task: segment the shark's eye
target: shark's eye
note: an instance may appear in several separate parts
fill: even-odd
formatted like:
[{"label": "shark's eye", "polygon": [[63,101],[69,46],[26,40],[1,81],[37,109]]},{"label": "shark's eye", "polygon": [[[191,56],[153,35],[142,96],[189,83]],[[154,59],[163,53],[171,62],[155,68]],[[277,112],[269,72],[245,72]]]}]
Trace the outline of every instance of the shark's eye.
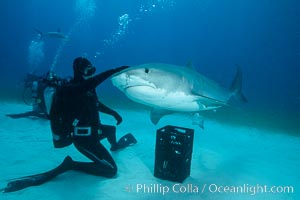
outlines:
[{"label": "shark's eye", "polygon": [[149,73],[149,69],[147,68],[145,68],[145,73]]}]

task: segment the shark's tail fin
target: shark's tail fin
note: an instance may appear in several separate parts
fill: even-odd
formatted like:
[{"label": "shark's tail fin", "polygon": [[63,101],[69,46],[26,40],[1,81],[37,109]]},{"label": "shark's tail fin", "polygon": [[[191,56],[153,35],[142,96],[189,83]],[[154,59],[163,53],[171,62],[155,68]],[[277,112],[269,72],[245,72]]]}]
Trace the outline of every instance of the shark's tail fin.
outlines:
[{"label": "shark's tail fin", "polygon": [[234,79],[231,85],[230,90],[232,94],[232,96],[234,96],[239,100],[243,102],[248,102],[248,101],[244,95],[243,96],[242,89],[242,73],[241,68],[238,64],[237,66],[237,71]]},{"label": "shark's tail fin", "polygon": [[42,33],[39,29],[35,28],[34,27],[34,31],[38,33],[40,38],[41,40],[43,36],[43,31]]}]

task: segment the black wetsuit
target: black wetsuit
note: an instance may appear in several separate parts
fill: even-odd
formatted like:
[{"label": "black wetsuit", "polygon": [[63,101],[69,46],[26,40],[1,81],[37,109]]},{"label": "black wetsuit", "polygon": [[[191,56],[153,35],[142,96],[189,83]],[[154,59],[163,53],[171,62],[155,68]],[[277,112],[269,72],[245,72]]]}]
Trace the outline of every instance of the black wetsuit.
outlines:
[{"label": "black wetsuit", "polygon": [[[101,111],[113,115],[117,120],[119,124],[122,120],[121,117],[114,111],[110,109],[100,102],[98,100],[95,88],[110,76],[128,67],[125,66],[106,71],[86,80],[83,79],[83,77],[74,75],[74,79],[68,83],[64,84],[57,88],[56,94],[60,97],[62,104],[60,107],[60,112],[64,113],[63,118],[64,125],[70,133],[74,131],[73,138],[73,143],[76,148],[93,162],[81,162],[75,161],[68,155],[59,166],[47,172],[15,179],[9,182],[5,188],[0,190],[4,192],[11,192],[20,190],[32,186],[40,185],[50,180],[60,174],[70,170],[79,170],[91,174],[110,178],[116,175],[117,171],[117,165],[110,154],[100,142],[101,139],[106,138],[111,143],[112,147],[116,144],[114,150],[126,147],[137,142],[135,138],[130,134],[125,135],[116,143],[115,126],[101,125],[98,112]],[[75,130],[79,129],[86,130],[90,130],[88,134],[75,134]]]},{"label": "black wetsuit", "polygon": [[94,162],[88,163],[74,161],[72,167],[73,169],[83,171],[92,174],[107,177],[113,177],[117,172],[117,166],[110,154],[100,142],[99,140],[110,135],[114,135],[114,142],[115,140],[115,134],[108,133],[108,131],[115,131],[115,129],[105,126],[101,127],[98,110],[105,110],[109,112],[108,108],[99,102],[97,96],[95,89],[96,87],[110,76],[121,69],[112,69],[114,70],[109,70],[86,80],[79,78],[73,80],[69,83],[57,89],[57,95],[61,95],[63,102],[63,112],[68,115],[66,117],[67,123],[72,130],[75,127],[91,127],[91,134],[87,136],[83,134],[73,135],[73,145],[83,154]]}]

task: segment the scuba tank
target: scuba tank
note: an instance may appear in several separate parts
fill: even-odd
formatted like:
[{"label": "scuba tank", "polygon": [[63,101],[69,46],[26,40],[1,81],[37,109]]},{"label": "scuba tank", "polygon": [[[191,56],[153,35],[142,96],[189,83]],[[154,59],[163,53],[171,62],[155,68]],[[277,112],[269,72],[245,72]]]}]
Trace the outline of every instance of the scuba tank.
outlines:
[{"label": "scuba tank", "polygon": [[72,136],[73,128],[72,124],[70,125],[65,121],[66,119],[66,114],[64,111],[63,100],[61,94],[57,94],[59,93],[59,87],[61,87],[64,83],[65,85],[65,81],[59,80],[51,70],[47,75],[47,79],[48,83],[46,88],[44,90],[44,97],[46,109],[46,111],[49,117],[52,134],[53,143],[55,148],[62,148],[68,146],[73,143],[72,142]]},{"label": "scuba tank", "polygon": [[38,81],[33,81],[32,84],[32,98],[35,99],[37,98],[38,82]]},{"label": "scuba tank", "polygon": [[32,97],[33,101],[32,106],[33,111],[38,111],[39,109],[37,100],[38,96],[38,81],[34,81],[33,80],[31,89],[32,93]]},{"label": "scuba tank", "polygon": [[72,136],[73,128],[72,124],[69,124],[66,120],[68,116],[64,109],[64,106],[63,99],[59,91],[59,89],[57,89],[57,91],[53,94],[52,99],[52,105],[50,111],[49,120],[50,118],[50,123],[52,134],[53,144],[55,148],[63,148],[72,144]]},{"label": "scuba tank", "polygon": [[[50,84],[44,89],[44,93],[43,95],[45,103],[47,115],[49,116],[53,100],[53,97],[56,91],[55,85],[57,88],[57,85]],[[49,83],[53,83],[55,80],[54,81],[54,76],[52,71],[49,71],[48,75],[47,73],[47,81],[49,81]]]},{"label": "scuba tank", "polygon": [[50,112],[53,100],[53,97],[56,91],[57,90],[53,87],[47,87],[46,89],[45,87],[44,93],[44,97],[46,109],[48,116],[50,113]]}]

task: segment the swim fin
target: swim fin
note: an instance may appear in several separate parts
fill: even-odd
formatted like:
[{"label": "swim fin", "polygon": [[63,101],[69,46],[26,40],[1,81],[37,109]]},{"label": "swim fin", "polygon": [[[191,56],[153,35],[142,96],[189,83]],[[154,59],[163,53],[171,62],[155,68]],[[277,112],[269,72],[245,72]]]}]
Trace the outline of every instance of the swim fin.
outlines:
[{"label": "swim fin", "polygon": [[47,172],[39,174],[28,176],[23,177],[10,180],[6,187],[0,190],[4,193],[12,192],[16,191],[32,186],[37,186],[42,184],[50,180],[60,174],[70,169],[73,161],[72,161],[71,157],[67,156],[61,164],[57,167]]},{"label": "swim fin", "polygon": [[127,134],[120,138],[116,145],[111,147],[111,149],[109,150],[114,151],[125,148],[129,146],[137,143],[137,141],[134,136],[130,133]]},{"label": "swim fin", "polygon": [[34,119],[35,118],[39,118],[48,119],[48,116],[46,114],[37,112],[35,111],[28,111],[28,112],[17,114],[6,114],[6,116],[14,119],[23,118],[27,117],[28,118]]}]

